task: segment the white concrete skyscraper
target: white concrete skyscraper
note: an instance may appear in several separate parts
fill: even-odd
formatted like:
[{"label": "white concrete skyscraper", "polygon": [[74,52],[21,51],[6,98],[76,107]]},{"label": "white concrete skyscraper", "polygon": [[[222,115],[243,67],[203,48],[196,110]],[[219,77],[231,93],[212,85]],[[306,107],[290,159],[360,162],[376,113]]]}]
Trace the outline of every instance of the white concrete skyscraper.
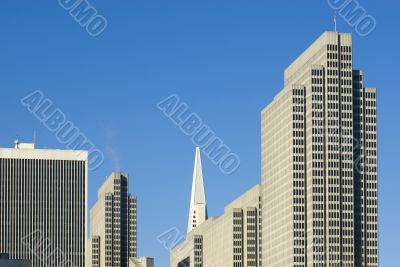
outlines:
[{"label": "white concrete skyscraper", "polygon": [[346,33],[326,32],[285,70],[285,87],[262,112],[262,254],[264,266],[378,266],[378,231],[377,166],[376,89],[364,87],[364,76],[362,71],[353,70],[353,56],[352,35]]},{"label": "white concrete skyscraper", "polygon": [[188,233],[194,229],[207,220],[207,209],[205,192],[204,187],[204,183],[202,169],[201,154],[200,149],[198,146],[196,149],[194,168],[192,188],[190,206],[188,224]]},{"label": "white concrete skyscraper", "polygon": [[52,150],[48,149],[35,149],[34,144],[23,144],[16,142],[15,149],[0,149],[0,253],[8,253],[10,259],[30,259],[33,267],[56,266],[64,266],[85,267],[85,259],[87,220],[87,193],[88,153],[84,151]]}]

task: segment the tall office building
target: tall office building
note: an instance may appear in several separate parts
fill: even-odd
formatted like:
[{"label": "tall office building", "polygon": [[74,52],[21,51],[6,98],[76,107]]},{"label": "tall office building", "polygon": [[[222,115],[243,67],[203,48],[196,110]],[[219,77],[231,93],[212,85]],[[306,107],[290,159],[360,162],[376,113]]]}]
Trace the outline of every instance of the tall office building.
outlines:
[{"label": "tall office building", "polygon": [[27,259],[31,261],[33,267],[56,266],[68,266],[85,267],[86,234],[87,222],[86,218],[87,196],[87,159],[88,155],[86,151],[74,151],[39,149],[35,149],[34,144],[23,144],[16,142],[15,149],[0,149],[0,253],[7,253],[10,259]]},{"label": "tall office building", "polygon": [[242,267],[246,266],[251,267],[261,267],[261,208],[260,185],[256,186],[225,207],[225,211],[222,216],[209,218],[207,216],[207,210],[201,161],[200,148],[196,149],[189,217],[188,233],[185,240],[170,251],[170,266],[173,267]]},{"label": "tall office building", "polygon": [[91,236],[89,241],[88,254],[88,267],[128,267],[130,258],[137,258],[137,238],[136,234],[137,230],[136,211],[136,197],[128,194],[128,173],[113,172],[106,180],[98,192],[98,200],[90,211],[90,224]]},{"label": "tall office building", "polygon": [[207,220],[207,209],[203,178],[201,156],[200,149],[198,146],[196,149],[193,178],[191,198],[189,214],[188,223],[188,233]]},{"label": "tall office building", "polygon": [[225,207],[224,215],[217,217],[212,217],[207,220],[188,233],[185,240],[170,251],[170,267],[261,267],[261,209],[260,186],[257,185]]},{"label": "tall office building", "polygon": [[285,70],[285,87],[262,112],[262,141],[263,261],[264,266],[378,266],[377,155],[376,102],[376,89],[364,87],[364,76],[362,71],[352,69],[352,36],[346,33],[326,32]]}]

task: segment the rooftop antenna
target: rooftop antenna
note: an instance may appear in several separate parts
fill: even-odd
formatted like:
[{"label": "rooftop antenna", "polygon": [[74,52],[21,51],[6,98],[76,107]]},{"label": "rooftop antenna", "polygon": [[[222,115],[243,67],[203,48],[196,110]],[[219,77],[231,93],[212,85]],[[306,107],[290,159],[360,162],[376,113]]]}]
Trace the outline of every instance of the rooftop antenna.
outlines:
[{"label": "rooftop antenna", "polygon": [[14,142],[15,146],[15,148],[18,148],[20,143],[19,140],[19,138],[18,133]]}]

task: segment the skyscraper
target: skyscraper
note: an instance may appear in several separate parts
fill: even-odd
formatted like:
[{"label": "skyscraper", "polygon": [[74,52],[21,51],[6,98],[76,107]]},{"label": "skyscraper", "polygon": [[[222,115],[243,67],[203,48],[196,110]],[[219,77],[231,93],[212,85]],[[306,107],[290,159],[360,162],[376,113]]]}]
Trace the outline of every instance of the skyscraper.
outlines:
[{"label": "skyscraper", "polygon": [[90,214],[91,236],[89,241],[88,256],[88,267],[128,267],[129,263],[129,258],[137,258],[137,248],[136,244],[137,240],[136,201],[136,197],[128,194],[128,173],[113,172],[106,180],[98,192],[98,200],[91,210]]},{"label": "skyscraper", "polygon": [[364,76],[361,70],[353,70],[352,43],[352,36],[346,33],[326,32],[285,70],[285,87],[262,112],[262,170],[263,266],[378,266],[377,156],[376,101],[376,89],[364,87]]},{"label": "skyscraper", "polygon": [[196,150],[194,168],[191,197],[189,214],[188,223],[188,233],[194,229],[207,220],[207,209],[203,178],[201,156],[199,147],[197,147]]},{"label": "skyscraper", "polygon": [[0,253],[9,254],[10,259],[30,259],[33,267],[56,266],[68,266],[85,267],[86,230],[87,226],[86,214],[87,200],[87,159],[88,155],[86,151],[74,151],[39,149],[35,149],[34,144],[24,144],[16,142],[15,149],[0,149]]},{"label": "skyscraper", "polygon": [[188,231],[187,235],[184,241],[171,250],[170,255],[170,267],[212,267],[216,266],[223,267],[242,267],[246,266],[251,267],[261,267],[261,208],[260,185],[255,186],[226,207],[223,216],[208,218],[205,196],[200,151],[197,147],[195,157],[194,172],[190,207]]},{"label": "skyscraper", "polygon": [[224,214],[218,217],[211,217],[187,234],[186,239],[170,251],[170,267],[261,267],[261,210],[260,186],[256,185],[231,203],[225,207]]}]

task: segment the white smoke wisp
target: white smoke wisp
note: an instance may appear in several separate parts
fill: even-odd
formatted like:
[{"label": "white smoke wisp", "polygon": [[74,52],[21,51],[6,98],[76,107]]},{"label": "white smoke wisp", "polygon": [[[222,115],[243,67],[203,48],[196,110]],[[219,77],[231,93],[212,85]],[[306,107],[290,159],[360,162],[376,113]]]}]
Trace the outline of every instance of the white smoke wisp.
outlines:
[{"label": "white smoke wisp", "polygon": [[120,171],[121,169],[120,159],[119,152],[115,145],[114,144],[113,140],[114,132],[111,128],[107,127],[105,130],[106,142],[106,152],[107,156],[111,159],[112,162],[114,167],[114,171]]}]

